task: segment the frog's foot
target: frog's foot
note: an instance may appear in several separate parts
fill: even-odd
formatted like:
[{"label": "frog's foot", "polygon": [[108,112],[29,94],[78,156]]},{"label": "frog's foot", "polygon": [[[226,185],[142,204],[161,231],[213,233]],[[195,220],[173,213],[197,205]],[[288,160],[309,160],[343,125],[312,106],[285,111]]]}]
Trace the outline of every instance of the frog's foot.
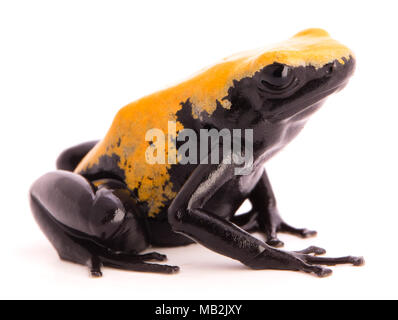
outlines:
[{"label": "frog's foot", "polygon": [[349,256],[336,258],[322,257],[317,256],[317,254],[322,254],[327,253],[323,249],[316,247],[310,247],[302,251],[286,252],[268,247],[263,252],[250,262],[245,264],[252,268],[257,270],[264,269],[289,270],[298,271],[314,274],[319,277],[326,277],[332,274],[332,270],[324,267],[321,265],[328,266],[332,266],[346,264],[350,264],[354,266],[362,266],[365,262],[363,257],[359,257]]},{"label": "frog's foot", "polygon": [[102,277],[102,273],[101,270],[102,266],[125,270],[131,271],[148,272],[167,274],[171,274],[175,273],[179,271],[179,267],[175,266],[163,265],[147,263],[144,261],[164,261],[167,256],[156,253],[152,253],[141,255],[131,255],[122,253],[113,255],[107,254],[103,256],[93,256],[89,261],[88,265],[90,273],[92,277]]},{"label": "frog's foot", "polygon": [[132,257],[120,259],[112,259],[108,257],[101,257],[102,263],[105,267],[109,267],[119,269],[131,271],[147,272],[167,274],[172,274],[176,273],[180,270],[178,266],[161,265],[159,264],[147,263],[144,261],[153,260],[160,261],[159,258],[166,256],[156,254],[156,255],[151,254],[147,255]]},{"label": "frog's foot", "polygon": [[278,232],[291,234],[303,238],[307,238],[316,236],[318,232],[303,228],[295,228],[284,222],[280,216],[278,210],[275,208],[266,213],[260,213],[256,210],[252,210],[242,215],[234,217],[231,221],[243,229],[248,232],[257,232],[264,233],[266,237],[266,243],[271,246],[278,248],[284,246],[284,244],[278,237]]},{"label": "frog's foot", "polygon": [[293,253],[293,255],[297,260],[295,261],[299,267],[296,270],[301,271],[308,273],[312,273],[321,278],[330,276],[332,274],[332,270],[321,266],[323,265],[328,266],[333,266],[346,264],[350,264],[354,266],[361,266],[365,264],[365,261],[363,257],[358,257],[350,256],[335,258],[320,257],[307,254],[297,253]]},{"label": "frog's foot", "polygon": [[299,237],[304,239],[305,238],[313,237],[317,235],[317,232],[315,231],[304,228],[295,228],[289,225],[283,221],[278,222],[269,224],[265,226],[265,234],[267,238],[266,243],[274,247],[283,247],[285,243],[278,239],[277,232],[284,233],[288,233]]},{"label": "frog's foot", "polygon": [[[103,266],[118,269],[130,271],[170,274],[176,273],[179,271],[179,267],[175,266],[164,265],[149,263],[145,263],[148,261],[158,261],[162,262],[167,260],[167,256],[154,252],[140,255],[127,253],[100,252],[96,250],[96,254],[89,257],[86,261],[80,257],[72,256],[65,252],[60,253],[60,257],[62,260],[85,265],[89,268],[90,275],[95,278],[102,277],[102,272],[101,270]],[[86,255],[89,255],[88,251]]]},{"label": "frog's foot", "polygon": [[158,264],[146,263],[146,261],[158,261],[162,262],[167,260],[167,256],[156,252],[149,253],[140,255],[127,253],[113,253],[102,256],[99,258],[104,266],[132,271],[149,272],[168,274],[176,273],[180,270],[178,266],[161,265]]},{"label": "frog's foot", "polygon": [[99,253],[91,257],[86,264],[84,261],[77,261],[75,257],[70,257],[61,255],[61,259],[73,262],[87,265],[91,276],[94,277],[102,277],[101,268],[104,266],[119,269],[131,271],[148,272],[168,274],[179,272],[179,267],[175,266],[163,265],[148,263],[145,262],[150,261],[163,261],[167,260],[167,256],[154,252],[140,255],[129,253],[114,253],[109,251],[105,253]]}]

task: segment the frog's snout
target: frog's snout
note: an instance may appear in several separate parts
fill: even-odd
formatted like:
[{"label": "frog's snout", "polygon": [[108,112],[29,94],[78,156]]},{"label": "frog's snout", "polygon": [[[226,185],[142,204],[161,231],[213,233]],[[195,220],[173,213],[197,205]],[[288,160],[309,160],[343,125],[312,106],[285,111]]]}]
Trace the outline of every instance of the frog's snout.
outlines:
[{"label": "frog's snout", "polygon": [[324,67],[325,77],[329,79],[330,83],[329,87],[332,86],[338,91],[342,90],[347,84],[349,79],[353,74],[355,70],[356,66],[356,62],[354,57],[350,56],[349,58],[343,58],[337,59],[330,63]]}]

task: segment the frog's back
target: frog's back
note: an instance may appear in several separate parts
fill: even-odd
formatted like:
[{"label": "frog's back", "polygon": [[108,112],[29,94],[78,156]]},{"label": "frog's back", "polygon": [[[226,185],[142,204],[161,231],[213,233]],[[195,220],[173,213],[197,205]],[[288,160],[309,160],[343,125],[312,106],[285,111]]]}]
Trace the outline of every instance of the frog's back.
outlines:
[{"label": "frog's back", "polygon": [[[227,93],[228,88],[226,79],[231,77],[233,69],[225,66],[237,63],[235,61],[231,62],[224,61],[175,86],[166,89],[140,99],[122,108],[116,116],[110,129],[105,137],[83,160],[74,171],[92,179],[108,177],[115,177],[124,181],[127,185],[137,196],[138,200],[146,204],[148,208],[148,216],[154,217],[161,212],[173,199],[193,168],[192,166],[187,166],[182,170],[180,165],[168,164],[149,164],[146,158],[146,152],[151,143],[144,139],[149,129],[160,129],[166,136],[166,159],[168,158],[167,151],[174,146],[167,144],[169,138],[173,138],[174,133],[168,130],[169,122],[175,123],[176,133],[186,128],[192,128],[188,123],[198,123],[201,112],[210,116],[218,106],[229,108],[228,100],[221,100]],[[219,88],[220,83],[226,84]],[[178,112],[183,108],[183,112]]]}]

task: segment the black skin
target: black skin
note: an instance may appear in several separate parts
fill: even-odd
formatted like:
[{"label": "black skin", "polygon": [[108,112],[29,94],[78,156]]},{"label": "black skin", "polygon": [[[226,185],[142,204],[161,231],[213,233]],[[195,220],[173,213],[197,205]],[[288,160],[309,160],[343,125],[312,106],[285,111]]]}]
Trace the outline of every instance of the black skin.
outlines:
[{"label": "black skin", "polygon": [[[174,165],[170,171],[170,178],[177,196],[165,204],[163,211],[155,218],[147,218],[147,204],[137,201],[136,190],[129,190],[124,182],[124,174],[117,165],[118,159],[116,155],[101,160],[102,165],[81,174],[71,173],[82,158],[95,146],[96,142],[89,142],[66,150],[57,161],[57,171],[44,175],[31,187],[31,205],[34,216],[62,259],[89,266],[92,276],[101,276],[101,265],[128,270],[165,273],[175,273],[179,267],[147,263],[147,261],[163,261],[167,258],[159,253],[138,254],[151,245],[162,246],[177,246],[197,242],[214,251],[239,261],[252,269],[272,269],[302,271],[322,277],[329,275],[332,271],[320,265],[352,264],[358,266],[364,263],[363,257],[326,258],[317,256],[324,254],[325,250],[314,246],[294,253],[275,249],[283,244],[277,237],[277,232],[287,232],[304,238],[314,236],[316,232],[292,227],[284,222],[278,211],[274,194],[263,164],[294,138],[302,128],[309,116],[319,108],[327,96],[343,88],[354,70],[355,62],[352,57],[343,65],[335,62],[318,69],[311,67],[292,68],[276,63],[257,72],[253,77],[235,81],[225,98],[231,102],[232,107],[228,110],[219,106],[211,116],[204,113],[197,119],[193,119],[190,101],[181,102],[182,108],[176,118],[187,128],[198,130],[202,128],[254,129],[254,167],[249,175],[234,175],[234,164],[224,164]],[[235,216],[237,210],[246,199],[250,199],[253,209],[244,215]],[[265,233],[266,242],[254,238],[250,233],[255,231]]]}]

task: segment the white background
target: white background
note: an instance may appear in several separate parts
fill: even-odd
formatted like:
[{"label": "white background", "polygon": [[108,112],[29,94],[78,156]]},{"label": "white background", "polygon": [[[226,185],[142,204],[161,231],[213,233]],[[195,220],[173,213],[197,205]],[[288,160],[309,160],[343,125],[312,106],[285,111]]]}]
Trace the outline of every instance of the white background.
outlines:
[{"label": "white background", "polygon": [[[397,120],[397,12],[393,1],[209,1],[2,1],[0,5],[0,65],[1,157],[0,298],[83,298],[170,299],[205,298],[209,299],[350,298],[397,298],[397,231],[398,227]],[[33,181],[46,172],[53,170],[56,157],[65,148],[80,142],[103,137],[118,109],[129,102],[185,78],[194,72],[231,54],[283,40],[308,27],[322,27],[355,51],[357,58],[357,72],[346,89],[329,99],[323,109],[314,115],[303,132],[292,144],[268,163],[268,168],[283,217],[291,224],[318,230],[318,238],[303,240],[281,235],[288,249],[302,249],[310,245],[326,247],[329,255],[364,255],[367,263],[363,268],[335,267],[333,277],[320,279],[301,273],[277,271],[251,271],[232,260],[215,254],[197,245],[182,248],[157,250],[169,256],[169,263],[181,266],[181,273],[171,276],[127,272],[105,269],[103,279],[90,279],[85,267],[59,261],[56,254],[33,220],[28,203],[28,190]]]}]

